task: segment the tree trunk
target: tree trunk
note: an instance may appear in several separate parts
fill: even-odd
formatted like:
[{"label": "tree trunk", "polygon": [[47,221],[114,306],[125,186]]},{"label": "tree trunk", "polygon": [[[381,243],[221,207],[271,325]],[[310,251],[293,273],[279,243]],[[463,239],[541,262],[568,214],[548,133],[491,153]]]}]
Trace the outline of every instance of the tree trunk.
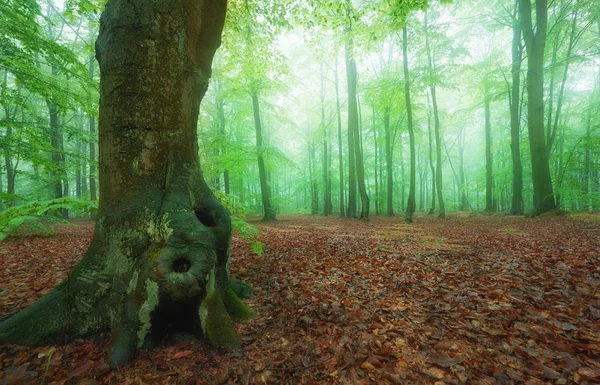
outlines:
[{"label": "tree trunk", "polygon": [[378,147],[377,138],[377,131],[375,125],[375,107],[373,104],[372,109],[372,125],[373,133],[374,153],[375,157],[374,168],[375,194],[375,215],[378,216],[379,214],[379,190],[380,188],[378,178],[378,169],[379,153],[380,151]]},{"label": "tree trunk", "polygon": [[[52,175],[52,180],[54,192],[54,198],[59,198],[63,197],[63,185],[62,181],[63,177],[62,156],[61,151],[61,130],[59,120],[59,107],[53,102],[52,98],[46,99],[46,100],[50,121],[50,131],[51,155],[52,167],[49,174]],[[52,74],[56,76],[56,71],[53,65],[52,68]]]},{"label": "tree trunk", "polygon": [[260,115],[259,102],[258,96],[256,92],[251,94],[253,108],[256,137],[256,141],[258,165],[261,192],[264,215],[262,219],[264,221],[271,221],[276,219],[275,211],[272,204],[271,195],[267,179],[267,173],[264,160],[264,148]]},{"label": "tree trunk", "polygon": [[[513,25],[511,75],[512,73],[512,92],[509,97],[511,136],[511,142],[512,172],[513,177],[511,206],[510,215],[523,215],[523,174],[520,149],[520,121],[521,117],[520,84],[520,75],[523,49],[521,41],[521,26],[518,20]],[[514,17],[518,16],[519,0],[516,0],[515,5]]]},{"label": "tree trunk", "polygon": [[329,129],[326,125],[325,120],[325,79],[323,71],[323,65],[321,62],[320,71],[320,86],[320,96],[321,118],[321,126],[324,131],[323,134],[323,170],[324,192],[323,196],[324,202],[323,211],[323,215],[327,216],[332,213],[331,190],[331,186],[329,158],[329,154],[330,150],[329,145]]},{"label": "tree trunk", "polygon": [[410,154],[410,177],[409,194],[405,217],[405,221],[408,223],[412,223],[416,205],[415,197],[416,170],[416,159],[415,140],[413,122],[411,101],[410,92],[410,84],[407,49],[408,45],[407,36],[407,30],[405,25],[403,31],[403,38],[402,42],[403,56],[404,86],[405,96],[405,102],[407,113],[407,118],[409,138]]},{"label": "tree trunk", "polygon": [[533,30],[530,0],[520,0],[520,16],[527,55],[528,68],[527,73],[528,107],[528,129],[532,168],[533,192],[533,215],[538,215],[555,208],[555,204],[549,165],[549,153],[544,135],[544,105],[543,100],[544,94],[543,90],[544,50],[546,41],[547,23],[547,0],[536,0],[536,30],[534,34]]},{"label": "tree trunk", "polygon": [[311,214],[316,215],[319,209],[318,204],[318,190],[317,183],[314,176],[315,160],[315,149],[314,144],[311,140],[308,145],[309,155],[309,177],[310,181],[311,201]]},{"label": "tree trunk", "polygon": [[492,140],[490,108],[490,96],[488,86],[485,79],[484,82],[484,105],[485,127],[485,146],[486,168],[486,205],[484,211],[489,212],[495,212],[494,201],[494,190],[493,163]]},{"label": "tree trunk", "polygon": [[336,52],[335,65],[335,83],[336,105],[336,111],[338,130],[338,147],[339,169],[339,175],[340,212],[340,216],[341,218],[345,217],[345,195],[344,172],[343,153],[342,134],[341,113],[339,97],[339,90],[338,67],[338,61],[337,54]]},{"label": "tree trunk", "polygon": [[[356,161],[357,157],[356,151],[358,142],[358,116],[356,96],[356,77],[352,65],[354,61],[352,49],[350,43],[347,43],[345,49],[346,70],[347,76],[348,100],[348,129],[349,167],[348,182],[349,186],[348,195],[348,206],[346,212],[346,218],[357,218],[357,202],[356,198],[357,186]],[[346,35],[349,35],[349,30]]]},{"label": "tree trunk", "polygon": [[436,203],[436,175],[435,168],[433,160],[433,137],[431,121],[431,116],[429,99],[429,95],[426,91],[427,103],[427,112],[428,134],[429,162],[432,178],[431,198],[432,198],[430,210],[428,211],[428,215],[432,215],[435,213]]},{"label": "tree trunk", "polygon": [[356,176],[361,202],[361,211],[359,219],[364,220],[368,220],[369,214],[369,200],[366,189],[365,178],[365,172],[362,151],[362,142],[359,128],[358,111],[358,106],[356,94],[357,83],[356,64],[353,55],[352,41],[349,45],[349,51],[350,55],[347,61],[348,91],[348,119],[349,131],[354,130],[354,152],[355,158]]},{"label": "tree trunk", "polygon": [[[89,146],[89,179],[90,199],[93,201],[97,200],[97,193],[96,178],[97,174],[96,159],[96,145],[97,135],[95,125],[96,121],[93,116],[88,116],[89,133],[90,137]],[[94,79],[94,71],[96,59],[93,55],[90,57],[89,70],[89,75],[90,79]]]},{"label": "tree trunk", "polygon": [[165,331],[203,333],[212,344],[239,347],[239,342],[230,319],[246,318],[251,314],[232,289],[228,276],[227,265],[231,232],[229,215],[212,194],[202,177],[199,167],[196,129],[199,105],[208,85],[213,54],[219,45],[226,7],[224,1],[207,0],[194,2],[173,0],[156,3],[139,0],[110,0],[101,18],[100,35],[96,43],[101,79],[99,131],[100,167],[100,208],[95,233],[89,249],[67,280],[45,297],[0,325],[0,341],[26,344],[59,343],[96,334],[107,329],[111,330],[111,348],[109,358],[112,368],[128,363],[147,337],[159,338]]},{"label": "tree trunk", "polygon": [[390,108],[386,107],[384,111],[384,120],[385,142],[386,173],[387,187],[386,216],[394,216],[393,203],[393,165],[392,142],[392,136],[390,124]]},{"label": "tree trunk", "polygon": [[[222,93],[222,87],[221,82],[218,78],[216,82],[216,99],[215,103],[216,107],[217,124],[218,130],[218,134],[221,138],[219,148],[221,156],[224,156],[227,152],[227,146],[223,144],[226,143],[225,139],[226,131],[225,102]],[[228,196],[230,193],[230,186],[229,173],[227,167],[223,171],[223,181],[225,192]]]},{"label": "tree trunk", "polygon": [[[574,14],[572,19],[571,28],[563,72],[557,102],[556,113],[554,117],[554,123],[551,127],[549,124],[549,129],[552,128],[549,134],[547,146],[548,148],[548,152],[551,153],[557,132],[558,132],[558,125],[564,100],[564,93],[568,75],[569,66],[571,59],[571,55],[575,44],[576,38],[577,13],[577,8],[575,8]],[[558,202],[556,206],[559,206]]]},{"label": "tree trunk", "polygon": [[[442,192],[443,183],[442,172],[442,164],[441,139],[439,115],[436,94],[436,85],[434,83],[430,85],[430,89],[432,101],[434,120],[436,147],[436,185],[439,208],[439,218],[445,218],[445,207]],[[433,73],[435,68],[429,41],[429,34],[427,22],[427,15],[425,15],[424,23],[425,27],[426,48],[428,59],[428,68],[430,73]]]}]

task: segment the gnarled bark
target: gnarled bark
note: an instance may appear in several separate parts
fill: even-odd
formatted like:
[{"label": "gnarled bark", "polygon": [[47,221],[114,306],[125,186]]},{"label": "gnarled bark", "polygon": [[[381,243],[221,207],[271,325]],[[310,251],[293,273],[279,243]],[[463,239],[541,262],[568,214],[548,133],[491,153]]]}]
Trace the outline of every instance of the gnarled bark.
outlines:
[{"label": "gnarled bark", "polygon": [[129,362],[148,336],[158,339],[168,330],[205,335],[213,345],[240,346],[230,320],[249,318],[252,314],[233,291],[240,285],[231,286],[227,269],[231,228],[229,215],[212,194],[202,177],[198,159],[196,128],[199,104],[208,86],[213,55],[219,45],[226,7],[225,1],[197,1],[173,0],[157,3],[140,0],[109,0],[101,19],[100,35],[96,44],[96,56],[100,64],[101,86],[99,132],[100,207],[93,240],[85,256],[66,280],[48,295],[0,325],[0,340],[24,344],[48,344],[89,336],[110,328],[112,345],[109,360],[113,368]]}]

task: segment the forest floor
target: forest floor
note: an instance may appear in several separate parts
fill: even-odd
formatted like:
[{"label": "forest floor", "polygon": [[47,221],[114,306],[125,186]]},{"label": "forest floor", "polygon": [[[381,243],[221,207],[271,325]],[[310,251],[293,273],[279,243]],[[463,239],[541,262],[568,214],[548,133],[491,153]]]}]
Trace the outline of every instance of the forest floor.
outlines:
[{"label": "forest floor", "polygon": [[[401,218],[373,218],[370,222],[306,216],[284,217],[272,224],[258,224],[266,250],[262,256],[254,255],[245,240],[233,237],[231,275],[254,286],[254,299],[247,301],[257,317],[237,326],[244,347],[239,351],[211,348],[201,341],[194,340],[167,347],[139,351],[134,362],[114,373],[106,366],[107,339],[78,341],[57,347],[28,348],[11,345],[0,346],[0,384],[208,384],[233,383],[256,384],[497,384],[588,384],[600,382],[600,215],[582,215],[528,219],[502,216],[470,216],[465,214],[443,220],[419,215],[413,225],[404,224]],[[26,236],[8,239],[0,245],[0,317],[29,305],[64,279],[86,250],[93,231],[93,222],[78,222],[76,226],[60,226],[53,237]]]}]

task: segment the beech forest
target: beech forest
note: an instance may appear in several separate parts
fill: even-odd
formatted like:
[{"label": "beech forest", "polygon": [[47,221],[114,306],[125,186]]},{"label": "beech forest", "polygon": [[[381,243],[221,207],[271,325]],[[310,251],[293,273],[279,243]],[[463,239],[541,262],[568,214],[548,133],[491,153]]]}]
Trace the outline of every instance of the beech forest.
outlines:
[{"label": "beech forest", "polygon": [[0,0],[0,371],[0,384],[503,384],[600,384],[600,1],[581,0]]}]

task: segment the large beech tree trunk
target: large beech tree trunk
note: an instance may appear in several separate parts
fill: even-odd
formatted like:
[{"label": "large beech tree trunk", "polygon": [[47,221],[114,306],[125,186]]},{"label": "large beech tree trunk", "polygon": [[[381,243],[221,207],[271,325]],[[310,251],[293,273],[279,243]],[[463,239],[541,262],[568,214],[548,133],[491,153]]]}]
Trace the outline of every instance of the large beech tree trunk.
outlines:
[{"label": "large beech tree trunk", "polygon": [[166,0],[158,3],[140,0],[110,0],[101,18],[100,35],[96,43],[96,56],[100,64],[101,86],[99,128],[100,207],[93,240],[84,258],[62,284],[40,300],[0,325],[0,341],[24,344],[49,344],[89,336],[110,328],[112,345],[109,360],[113,367],[128,363],[147,337],[159,338],[167,331],[191,332],[206,336],[213,345],[240,346],[230,319],[248,318],[252,314],[238,298],[228,277],[227,264],[231,231],[229,215],[212,194],[202,177],[199,164],[196,131],[199,104],[208,86],[213,55],[219,45],[226,7],[225,0]]}]

